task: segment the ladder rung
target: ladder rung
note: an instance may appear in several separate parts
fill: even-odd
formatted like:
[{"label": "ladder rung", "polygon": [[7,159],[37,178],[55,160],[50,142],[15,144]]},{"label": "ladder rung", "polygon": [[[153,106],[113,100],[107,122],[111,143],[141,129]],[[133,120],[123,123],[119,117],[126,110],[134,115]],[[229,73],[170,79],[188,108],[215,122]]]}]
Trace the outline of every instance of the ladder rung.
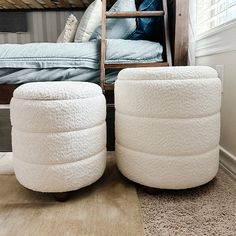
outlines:
[{"label": "ladder rung", "polygon": [[106,12],[106,17],[109,18],[129,18],[146,17],[155,17],[164,16],[164,11],[131,11],[122,11],[118,12]]},{"label": "ladder rung", "polygon": [[120,64],[116,64],[110,63],[112,64],[106,63],[105,65],[105,69],[120,68],[129,68],[146,67],[162,67],[169,66],[168,62],[152,62],[150,63],[132,63]]}]

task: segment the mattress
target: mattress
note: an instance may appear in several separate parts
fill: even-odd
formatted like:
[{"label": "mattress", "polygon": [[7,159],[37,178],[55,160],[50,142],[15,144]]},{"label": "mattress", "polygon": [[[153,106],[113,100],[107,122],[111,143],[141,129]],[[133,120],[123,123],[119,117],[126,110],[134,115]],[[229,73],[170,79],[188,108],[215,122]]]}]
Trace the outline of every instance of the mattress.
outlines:
[{"label": "mattress", "polygon": [[[100,73],[99,69],[85,68],[60,68],[38,69],[34,69],[22,68],[24,69],[16,68],[2,68],[0,71],[0,84],[21,84],[30,82],[34,82],[57,81],[84,81],[88,82],[99,83],[99,79]],[[107,83],[113,83],[117,78],[119,70],[110,71],[112,70],[106,72],[106,79]]]},{"label": "mattress", "polygon": [[[85,81],[98,83],[100,72],[99,68],[100,56],[100,41],[91,41],[93,42],[79,43],[66,43],[62,44],[58,43],[43,43],[25,44],[21,45],[17,44],[4,44],[0,45],[0,84],[20,84],[29,82],[46,81]],[[142,40],[132,40],[111,39],[107,40],[106,63],[125,63],[123,64],[132,63],[161,62],[163,49],[159,43]],[[116,80],[119,70],[109,70],[106,75],[106,80],[108,83],[112,83]]]}]

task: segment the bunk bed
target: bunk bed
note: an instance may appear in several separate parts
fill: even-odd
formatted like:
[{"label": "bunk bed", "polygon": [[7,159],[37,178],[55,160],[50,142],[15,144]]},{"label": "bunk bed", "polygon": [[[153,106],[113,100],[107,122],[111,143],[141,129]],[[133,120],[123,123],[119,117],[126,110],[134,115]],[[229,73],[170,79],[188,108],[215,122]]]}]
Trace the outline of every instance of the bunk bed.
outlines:
[{"label": "bunk bed", "polygon": [[[96,77],[100,79],[100,84],[103,89],[107,99],[107,108],[108,150],[114,150],[114,95],[113,90],[114,88],[112,84],[107,83],[107,78],[105,75],[106,70],[113,69],[120,69],[128,67],[140,67],[182,65],[187,65],[187,57],[188,39],[187,34],[188,20],[188,0],[164,0],[163,9],[162,11],[148,12],[119,12],[113,13],[107,12],[107,3],[113,3],[112,0],[103,0],[102,27],[102,35],[100,51],[100,61],[96,62],[100,67],[100,76],[97,72]],[[134,18],[141,17],[163,17],[164,23],[164,29],[163,33],[164,39],[161,43],[163,46],[164,52],[162,56],[162,61],[143,62],[142,64],[138,63],[113,63],[107,63],[106,51],[108,47],[106,37],[106,19],[111,17],[119,18],[130,17]],[[27,2],[32,4],[24,4],[19,0],[15,6],[8,2],[4,5],[5,1],[0,1],[0,10],[11,11],[22,9],[29,11],[37,9],[42,10],[50,8],[51,9],[71,9],[72,7],[76,7],[76,9],[83,9],[88,6],[91,0],[80,0],[74,1],[76,5],[71,5],[71,1],[64,0],[62,1],[57,1],[57,6],[49,0],[40,1],[36,0]],[[14,90],[14,89],[21,84],[14,84],[7,83],[3,84],[0,84],[0,104],[9,104],[11,98]],[[58,68],[58,73],[68,73],[62,70],[64,68]],[[143,0],[136,0],[137,8]],[[10,126],[5,128],[8,130],[4,133],[10,133]],[[10,144],[10,135],[8,141]],[[42,2],[46,3],[42,6]],[[14,10],[13,8],[17,6]]]},{"label": "bunk bed", "polygon": [[[104,91],[108,91],[108,98],[109,96],[109,91],[113,90],[113,84],[108,84],[105,78],[105,73],[106,69],[117,68],[148,66],[162,66],[181,65],[186,65],[187,59],[187,34],[186,36],[187,20],[188,15],[187,12],[188,0],[163,0],[163,11],[149,12],[119,12],[113,13],[107,12],[107,6],[106,0],[103,0],[102,30],[101,50],[100,59],[100,84]],[[143,17],[164,17],[164,39],[165,39],[162,43],[164,49],[163,58],[163,62],[139,63],[132,63],[126,64],[122,63],[106,63],[106,58],[105,54],[106,48],[106,19],[111,17],[115,18],[134,17],[132,18]],[[8,104],[12,96],[13,91],[19,85],[7,83],[9,84],[0,84],[0,104]],[[64,4],[60,1],[55,7],[60,8],[69,8],[73,7],[82,8],[87,6],[91,1],[75,1],[77,5]],[[32,5],[27,5],[27,9],[23,4],[18,6],[17,5],[17,9],[23,8],[27,10],[35,9],[38,6],[32,3]],[[53,8],[53,5],[47,5],[51,1],[44,1],[45,5],[41,6],[40,9],[47,9],[48,7]],[[0,8],[7,10],[11,9],[14,7],[8,3],[8,5],[4,6],[0,4]],[[136,0],[137,7],[142,1],[140,0]],[[108,3],[112,3],[112,2],[108,0]],[[82,2],[79,5],[78,2]],[[167,23],[169,18],[169,24]],[[66,1],[62,1],[65,3]]]}]

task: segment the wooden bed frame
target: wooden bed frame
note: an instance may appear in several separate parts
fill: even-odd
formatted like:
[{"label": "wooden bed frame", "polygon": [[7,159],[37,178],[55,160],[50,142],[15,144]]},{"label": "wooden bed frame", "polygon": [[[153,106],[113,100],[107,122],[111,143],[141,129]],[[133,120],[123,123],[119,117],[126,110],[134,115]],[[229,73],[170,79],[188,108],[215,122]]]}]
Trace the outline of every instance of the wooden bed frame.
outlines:
[{"label": "wooden bed frame", "polygon": [[[189,0],[168,0],[167,2],[168,8],[168,12],[169,16],[168,18],[169,24],[165,26],[166,32],[169,32],[167,36],[167,42],[170,38],[171,55],[167,52],[166,58],[166,62],[162,66],[174,65],[175,66],[183,66],[187,65],[188,36],[188,4]],[[20,85],[6,84],[0,84],[0,104],[9,104],[13,94],[14,89]],[[101,48],[101,81],[102,79],[101,86],[105,89],[105,75],[104,77],[105,69],[105,43],[104,45],[105,33],[103,26],[103,42]],[[112,94],[108,92],[106,95],[109,101],[108,103],[113,103],[113,98]],[[134,12],[132,17],[143,16],[139,14],[141,13]],[[138,67],[138,64],[131,65],[130,64],[125,67]],[[106,9],[103,4],[103,14],[106,14]],[[113,68],[120,68],[120,65],[112,65]],[[107,16],[103,18],[103,24],[106,22],[106,17],[110,15],[107,14]],[[138,6],[142,0],[136,0]],[[112,90],[113,88],[108,86],[106,90]],[[127,17],[127,15],[116,16],[114,17]],[[106,68],[109,68],[109,65],[106,65]],[[88,3],[90,1],[83,1]],[[158,14],[156,12],[151,14]],[[143,65],[146,66],[151,66],[149,65]],[[151,65],[154,66],[159,66],[157,65]],[[172,55],[172,60],[170,59]],[[167,31],[167,27],[169,30]],[[168,52],[168,46],[167,49]]]},{"label": "wooden bed frame", "polygon": [[[111,12],[107,11],[106,0],[103,0],[102,15],[102,28],[101,43],[100,66],[100,85],[104,92],[111,90],[112,92],[114,89],[114,84],[106,83],[105,73],[106,69],[118,68],[119,69],[125,68],[150,67],[155,67],[172,66],[172,58],[170,45],[169,32],[168,17],[168,13],[167,0],[162,0],[163,6],[163,10],[159,11],[151,11],[119,12]],[[107,18],[142,18],[145,17],[161,17],[163,20],[163,32],[161,32],[161,36],[162,34],[164,39],[162,43],[163,47],[163,62],[143,63],[137,63],[129,64],[131,63],[123,64],[106,64],[106,22]],[[137,6],[140,2],[139,3],[135,2]]]}]

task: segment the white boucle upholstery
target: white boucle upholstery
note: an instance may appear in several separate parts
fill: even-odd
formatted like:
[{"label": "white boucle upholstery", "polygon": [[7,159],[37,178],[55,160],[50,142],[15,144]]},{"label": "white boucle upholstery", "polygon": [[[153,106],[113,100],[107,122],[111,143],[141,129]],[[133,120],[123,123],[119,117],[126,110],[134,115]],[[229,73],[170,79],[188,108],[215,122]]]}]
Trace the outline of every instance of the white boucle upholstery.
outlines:
[{"label": "white boucle upholstery", "polygon": [[93,183],[101,177],[105,169],[106,163],[106,153],[105,149],[99,153],[95,155],[82,160],[60,164],[49,165],[45,164],[32,164],[21,160],[17,158],[13,158],[14,164],[14,168],[16,176],[19,182],[24,186],[35,191],[46,192],[60,192],[71,191],[76,190],[89,185]]},{"label": "white boucle upholstery", "polygon": [[106,125],[105,121],[106,113],[106,103],[100,87],[94,84],[82,82],[46,82],[42,83],[31,83],[23,85],[16,89],[10,105],[11,111],[13,158],[16,177],[23,186],[36,191],[45,192],[62,192],[75,190],[88,185],[96,181],[104,172],[106,161]]},{"label": "white boucle upholstery", "polygon": [[[155,117],[157,116],[161,118],[183,118],[200,117],[214,114],[218,111],[221,101],[220,97],[215,95],[219,93],[220,80],[211,79],[200,79],[185,80],[183,85],[183,80],[159,80],[158,83],[154,80],[150,81],[127,81],[123,80],[118,82],[115,89],[120,91],[116,95],[117,111],[120,113],[138,116]],[[129,94],[128,99],[128,104],[126,99],[118,99],[121,97],[127,96],[127,92]],[[186,100],[183,94],[183,89],[189,98]]]},{"label": "white boucle upholstery", "polygon": [[[67,100],[78,99],[89,98],[98,96],[102,94],[102,89],[95,84],[86,82],[59,82],[61,83],[55,82],[46,83],[44,82],[37,82],[37,87],[35,83],[30,83],[24,84],[24,85],[17,88],[18,89],[14,91],[13,97],[16,98],[30,100],[50,100],[48,101],[55,100]],[[66,90],[65,88],[66,85]]]},{"label": "white boucle upholstery", "polygon": [[[89,128],[103,123],[105,119],[106,114],[105,110],[106,110],[105,100],[104,96],[101,94],[98,96],[90,98],[66,100],[28,100],[15,98],[13,97],[11,101],[11,117],[12,125],[19,130],[33,132],[61,132],[79,130]],[[91,117],[91,113],[93,114]]]},{"label": "white boucle upholstery", "polygon": [[213,178],[214,178],[217,172],[219,163],[219,148],[217,147],[208,152],[201,154],[195,155],[177,156],[173,155],[165,156],[155,155],[147,153],[136,151],[129,149],[117,144],[116,147],[116,152],[118,157],[117,162],[118,168],[121,169],[123,174],[130,179],[143,185],[167,189],[182,189],[194,187],[204,184]]},{"label": "white boucle upholstery", "polygon": [[215,176],[218,169],[219,157],[220,115],[221,93],[221,83],[215,70],[209,67],[167,67],[165,68],[142,68],[126,69],[121,71],[115,84],[116,130],[116,151],[117,163],[120,170],[125,176],[134,181],[147,186],[159,188],[174,189],[181,189],[199,186],[209,181]]},{"label": "white boucle upholstery", "polygon": [[117,143],[132,149],[135,147],[135,150],[150,153],[162,155],[185,155],[202,153],[210,150],[216,147],[219,142],[219,126],[220,118],[219,113],[208,117],[185,119],[162,119],[148,118],[134,117],[117,113],[116,114],[116,126],[119,131],[116,134],[116,139]]},{"label": "white boucle upholstery", "polygon": [[[106,145],[106,126],[105,122],[101,125],[97,126],[87,129],[76,131],[66,132],[44,133],[32,133],[19,131],[15,129],[12,130],[12,134],[14,137],[13,141],[14,151],[14,157],[15,157],[29,163],[40,164],[42,163],[47,164],[62,164],[66,162],[72,162],[85,159],[90,156],[92,156],[103,150]],[[35,157],[32,161],[32,154]]]},{"label": "white boucle upholstery", "polygon": [[149,80],[147,81],[154,80],[183,80],[209,78],[217,78],[218,74],[217,73],[214,69],[207,66],[199,66],[195,67],[189,66],[188,67],[184,66],[183,67],[179,66],[180,67],[155,67],[146,69],[144,68],[134,68],[126,69],[122,70],[119,74],[119,80]]}]

